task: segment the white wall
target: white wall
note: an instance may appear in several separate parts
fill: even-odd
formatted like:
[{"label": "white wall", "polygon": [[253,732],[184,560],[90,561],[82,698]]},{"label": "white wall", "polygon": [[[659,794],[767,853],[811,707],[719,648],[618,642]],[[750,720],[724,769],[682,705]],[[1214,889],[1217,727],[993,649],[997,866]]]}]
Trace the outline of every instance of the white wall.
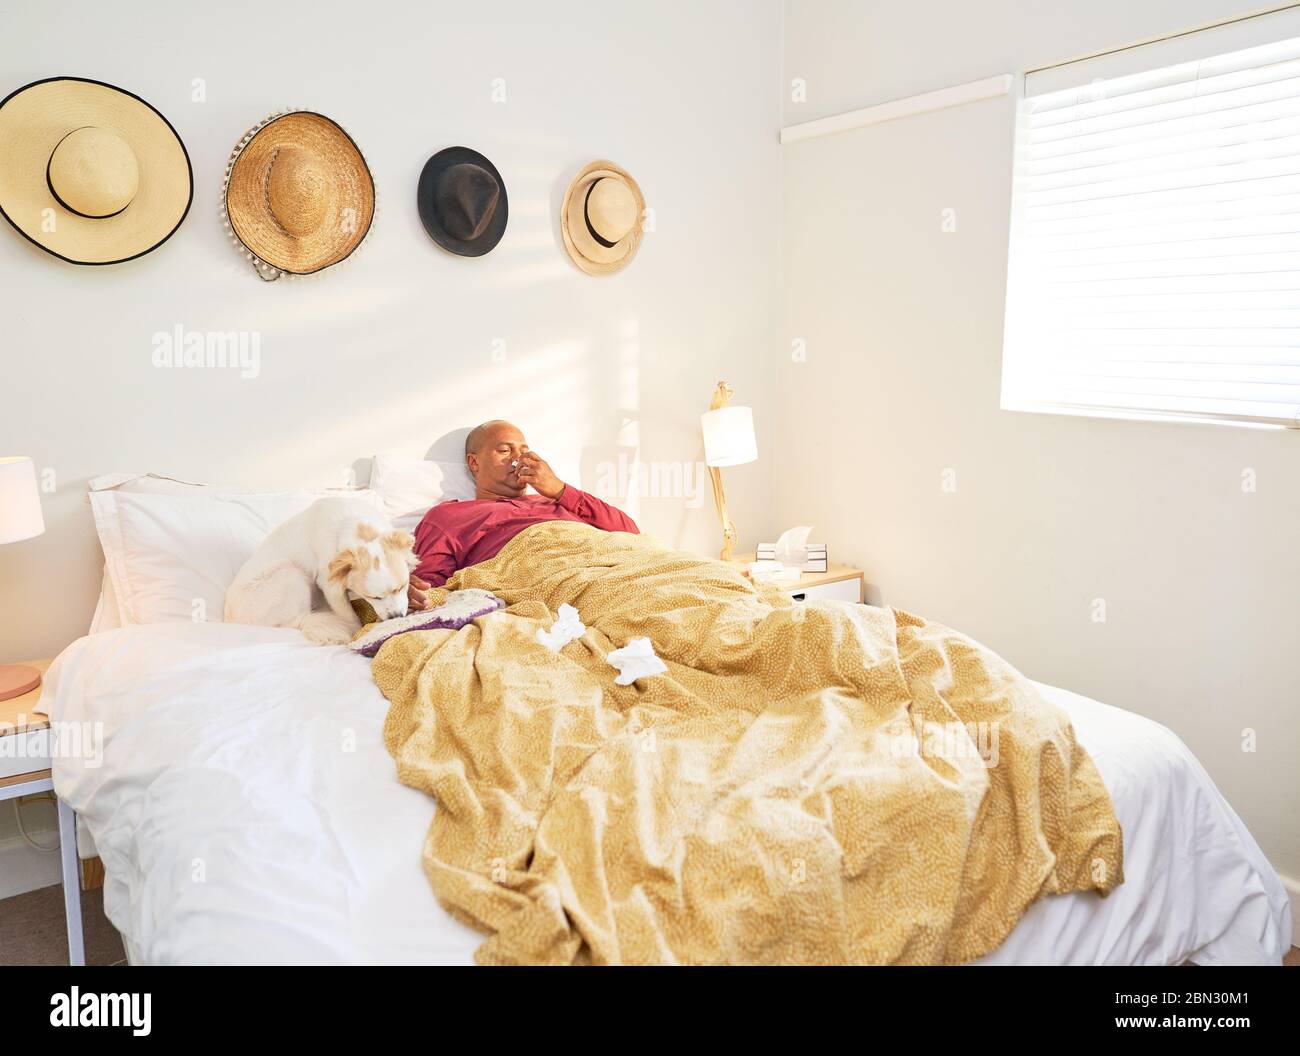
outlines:
[{"label": "white wall", "polygon": [[[45,498],[46,535],[0,549],[0,661],[53,654],[87,629],[102,566],[84,495],[87,478],[107,471],[157,471],[205,481],[268,485],[339,482],[355,460],[381,450],[421,455],[441,433],[490,417],[513,417],[541,453],[587,468],[638,437],[642,460],[681,461],[702,457],[698,418],[721,376],[767,421],[768,346],[778,332],[779,232],[771,222],[779,206],[780,6],[771,2],[656,3],[654,7],[512,0],[490,5],[417,2],[181,4],[156,0],[131,4],[129,19],[117,5],[13,0],[0,8],[0,95],[34,79],[65,73],[105,80],[144,96],[172,121],[188,146],[196,180],[193,211],[170,243],[136,262],[105,268],[76,268],[36,250],[4,225],[0,233],[4,414],[0,421],[0,454],[25,453],[56,474],[57,492]],[[263,284],[227,240],[218,214],[229,152],[247,127],[288,105],[318,109],[339,121],[357,140],[375,176],[380,204],[373,233],[351,261],[317,278]],[[563,252],[557,218],[564,187],[582,164],[609,156],[637,176],[656,225],[630,269],[598,280],[578,272]],[[414,206],[417,175],[432,152],[459,143],[492,157],[507,182],[511,221],[502,244],[480,260],[448,256],[425,235]],[[152,366],[152,334],[179,324],[193,330],[260,331],[263,368],[255,380],[209,370],[162,370]],[[706,482],[702,507],[683,514],[681,496],[642,500],[636,513],[643,527],[682,547],[712,549],[719,534]],[[757,533],[765,506],[761,463],[732,473],[736,519]],[[492,102],[493,79],[505,79],[506,102]],[[206,81],[206,102],[191,100],[194,78]],[[504,365],[491,360],[497,338],[507,342]]]},{"label": "white wall", "polygon": [[[1300,784],[1295,777],[1300,738],[1300,434],[1198,425],[1153,424],[1002,412],[998,409],[1014,104],[999,99],[784,147],[785,334],[775,378],[780,401],[775,439],[791,456],[777,463],[778,521],[821,524],[834,556],[860,562],[887,602],[955,626],[989,644],[1030,675],[1147,715],[1173,728],[1196,753],[1281,872],[1300,877]],[[785,122],[794,123],[998,73],[1014,72],[1240,13],[1249,3],[1199,0],[905,4],[884,2],[792,0],[786,6],[785,79],[805,78],[807,102],[785,104]],[[807,342],[807,362],[791,362],[789,340]],[[1242,493],[1242,470],[1256,471],[1258,492]],[[944,209],[956,210],[956,232],[940,231]],[[1246,728],[1257,731],[1257,752],[1241,750]],[[955,470],[956,493],[941,490],[944,470]],[[1093,601],[1105,600],[1105,623],[1093,622]],[[828,463],[834,468],[824,479],[802,467]]]}]

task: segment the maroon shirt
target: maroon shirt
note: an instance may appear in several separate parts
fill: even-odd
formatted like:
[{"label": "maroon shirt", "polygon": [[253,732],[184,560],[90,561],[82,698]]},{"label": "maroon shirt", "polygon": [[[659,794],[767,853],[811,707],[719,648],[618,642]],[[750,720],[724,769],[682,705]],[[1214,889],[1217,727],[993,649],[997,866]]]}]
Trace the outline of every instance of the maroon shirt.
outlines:
[{"label": "maroon shirt", "polygon": [[604,530],[640,534],[637,525],[620,510],[570,485],[566,485],[557,500],[553,500],[537,495],[526,495],[516,499],[450,500],[430,509],[417,528],[415,550],[420,562],[415,574],[438,587],[457,570],[492,558],[521,530],[536,523],[553,520],[583,522]]}]

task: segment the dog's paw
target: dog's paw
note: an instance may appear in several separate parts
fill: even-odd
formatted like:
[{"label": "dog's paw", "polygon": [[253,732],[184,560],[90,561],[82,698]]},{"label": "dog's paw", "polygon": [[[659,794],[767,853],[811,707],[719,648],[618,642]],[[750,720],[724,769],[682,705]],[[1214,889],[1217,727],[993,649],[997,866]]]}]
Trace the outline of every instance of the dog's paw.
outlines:
[{"label": "dog's paw", "polygon": [[350,627],[338,617],[329,613],[313,613],[302,620],[300,628],[309,641],[319,645],[336,645],[349,643],[356,629]]}]

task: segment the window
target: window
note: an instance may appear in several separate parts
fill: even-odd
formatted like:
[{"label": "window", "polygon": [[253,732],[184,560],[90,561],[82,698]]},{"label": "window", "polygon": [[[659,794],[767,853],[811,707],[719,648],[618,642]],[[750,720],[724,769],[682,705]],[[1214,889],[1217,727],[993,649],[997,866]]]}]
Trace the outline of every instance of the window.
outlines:
[{"label": "window", "polygon": [[1029,74],[1018,109],[1001,405],[1006,409],[1115,416],[1191,418],[1300,427],[1300,12],[1288,10]]}]

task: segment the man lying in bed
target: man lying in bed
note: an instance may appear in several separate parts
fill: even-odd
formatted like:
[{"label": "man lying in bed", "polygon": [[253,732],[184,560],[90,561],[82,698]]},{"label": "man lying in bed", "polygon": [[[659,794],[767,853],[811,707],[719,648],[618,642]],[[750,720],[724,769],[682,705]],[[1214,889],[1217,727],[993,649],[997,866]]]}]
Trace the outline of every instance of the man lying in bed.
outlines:
[{"label": "man lying in bed", "polygon": [[[1123,836],[1103,780],[1062,710],[995,654],[959,633],[893,609],[832,601],[794,602],[776,587],[756,587],[733,566],[657,543],[616,510],[562,484],[507,423],[488,423],[467,447],[478,498],[436,506],[417,531],[424,577],[494,594],[507,608],[460,630],[397,634],[377,651],[370,671],[390,703],[383,736],[401,781],[438,801],[423,844],[423,868],[444,908],[492,935],[475,955],[483,963],[959,963],[983,956],[1003,941],[1029,905],[1045,894],[1111,890],[1123,880]],[[547,640],[566,605],[577,610],[582,636],[552,651]],[[650,654],[662,663],[627,680],[629,659]]]},{"label": "man lying in bed", "polygon": [[[457,570],[493,558],[520,530],[542,521],[561,520],[587,523],[604,530],[640,534],[636,523],[621,511],[559,479],[545,460],[529,449],[521,431],[508,421],[494,420],[479,425],[466,437],[465,462],[476,483],[475,500],[445,502],[430,509],[416,530],[416,552],[421,562],[411,580],[411,609],[425,608],[424,589],[440,585]],[[537,494],[525,494],[530,485]]]}]

